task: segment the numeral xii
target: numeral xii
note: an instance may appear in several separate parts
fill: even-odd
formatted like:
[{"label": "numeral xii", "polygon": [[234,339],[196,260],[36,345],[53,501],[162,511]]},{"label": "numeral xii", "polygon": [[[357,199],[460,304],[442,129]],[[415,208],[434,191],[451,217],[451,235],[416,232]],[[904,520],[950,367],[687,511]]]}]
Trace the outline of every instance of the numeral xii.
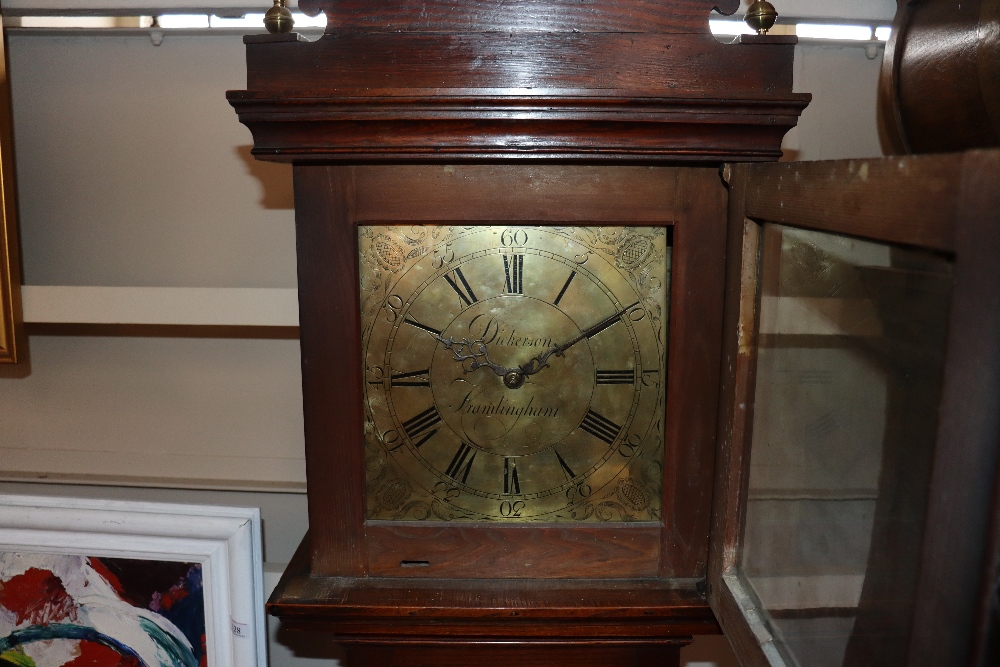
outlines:
[{"label": "numeral xii", "polygon": [[510,294],[523,294],[523,269],[524,255],[519,254],[509,255],[504,254],[503,258],[505,277],[505,293]]}]

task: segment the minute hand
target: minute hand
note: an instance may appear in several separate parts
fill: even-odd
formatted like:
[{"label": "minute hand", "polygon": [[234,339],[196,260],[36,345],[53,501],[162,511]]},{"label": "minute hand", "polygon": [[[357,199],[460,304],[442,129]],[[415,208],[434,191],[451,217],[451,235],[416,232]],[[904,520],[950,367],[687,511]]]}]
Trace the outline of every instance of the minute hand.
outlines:
[{"label": "minute hand", "polygon": [[526,376],[537,373],[544,367],[548,365],[546,360],[553,355],[560,356],[568,349],[585,338],[589,338],[608,328],[621,319],[622,315],[641,303],[637,301],[598,323],[581,332],[578,336],[567,342],[553,347],[536,356],[520,367],[521,373]]}]

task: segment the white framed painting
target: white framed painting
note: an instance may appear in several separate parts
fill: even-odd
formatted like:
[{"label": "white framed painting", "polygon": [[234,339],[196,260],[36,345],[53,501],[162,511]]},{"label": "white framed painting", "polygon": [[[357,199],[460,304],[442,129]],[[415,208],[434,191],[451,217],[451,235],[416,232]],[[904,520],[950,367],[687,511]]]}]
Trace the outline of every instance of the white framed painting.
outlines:
[{"label": "white framed painting", "polygon": [[78,665],[106,665],[110,667],[266,667],[260,514],[258,508],[248,508],[0,495],[0,667],[74,667]]}]

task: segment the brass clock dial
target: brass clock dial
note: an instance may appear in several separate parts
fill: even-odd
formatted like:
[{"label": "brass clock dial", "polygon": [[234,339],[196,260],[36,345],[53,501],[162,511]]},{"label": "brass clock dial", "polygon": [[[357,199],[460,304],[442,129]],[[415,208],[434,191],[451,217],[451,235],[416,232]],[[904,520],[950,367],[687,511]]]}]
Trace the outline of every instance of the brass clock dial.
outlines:
[{"label": "brass clock dial", "polygon": [[367,452],[367,511],[369,519],[400,520],[605,521],[658,521],[661,493],[670,251],[665,228],[454,226],[362,226],[359,231]]}]

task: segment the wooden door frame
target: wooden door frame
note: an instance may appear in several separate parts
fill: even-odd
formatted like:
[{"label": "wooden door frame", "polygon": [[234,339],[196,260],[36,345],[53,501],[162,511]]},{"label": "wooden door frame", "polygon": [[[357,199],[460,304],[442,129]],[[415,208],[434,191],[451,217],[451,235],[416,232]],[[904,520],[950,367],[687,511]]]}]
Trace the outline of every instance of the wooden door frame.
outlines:
[{"label": "wooden door frame", "polygon": [[758,290],[760,220],[948,253],[954,257],[955,273],[942,394],[915,609],[911,629],[907,665],[966,665],[971,652],[983,652],[986,619],[991,612],[996,554],[988,551],[988,536],[996,530],[997,517],[992,511],[1000,437],[1000,318],[1000,271],[995,270],[1000,252],[1000,190],[995,186],[1000,170],[1000,151],[979,151],[962,154],[888,159],[736,166],[727,170],[730,190],[728,258],[722,387],[708,589],[709,602],[744,665],[785,665],[758,601],[740,571],[750,460],[759,300]]}]

